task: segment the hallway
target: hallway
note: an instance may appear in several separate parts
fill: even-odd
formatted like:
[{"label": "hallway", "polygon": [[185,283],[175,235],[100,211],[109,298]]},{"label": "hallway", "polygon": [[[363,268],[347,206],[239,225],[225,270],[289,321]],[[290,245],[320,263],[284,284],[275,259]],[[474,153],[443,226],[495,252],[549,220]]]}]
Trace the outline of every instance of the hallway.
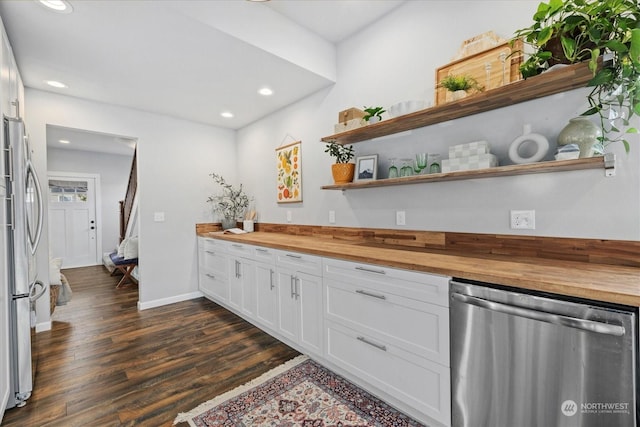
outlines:
[{"label": "hallway", "polygon": [[66,306],[57,307],[52,317],[52,330],[37,334],[38,370],[35,379],[35,391],[25,407],[7,410],[1,426],[170,426],[177,413],[187,411],[220,394],[244,383],[295,356],[296,352],[228,311],[203,298],[142,311],[137,310],[138,291],[135,285],[114,289],[120,277],[111,277],[103,266],[63,270],[73,290],[73,300]]}]

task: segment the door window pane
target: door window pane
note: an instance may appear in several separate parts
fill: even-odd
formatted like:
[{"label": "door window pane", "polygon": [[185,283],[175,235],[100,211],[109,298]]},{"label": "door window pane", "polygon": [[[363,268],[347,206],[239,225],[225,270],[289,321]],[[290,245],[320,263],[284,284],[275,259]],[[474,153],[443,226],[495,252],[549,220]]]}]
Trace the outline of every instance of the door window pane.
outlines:
[{"label": "door window pane", "polygon": [[80,202],[87,203],[87,193],[88,185],[87,181],[83,181],[49,180],[49,202],[59,202],[76,203]]}]

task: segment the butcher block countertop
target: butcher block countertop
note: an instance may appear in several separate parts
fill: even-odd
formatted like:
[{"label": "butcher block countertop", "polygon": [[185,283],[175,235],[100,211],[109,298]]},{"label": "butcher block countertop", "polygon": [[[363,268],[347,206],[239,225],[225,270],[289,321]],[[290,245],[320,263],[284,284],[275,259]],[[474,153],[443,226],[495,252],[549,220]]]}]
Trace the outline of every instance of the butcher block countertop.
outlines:
[{"label": "butcher block countertop", "polygon": [[478,254],[457,251],[422,248],[410,248],[373,242],[344,240],[270,232],[257,232],[237,235],[218,232],[197,233],[203,237],[212,237],[230,241],[347,260],[396,268],[437,274],[571,296],[632,306],[640,306],[640,268],[635,267],[549,259]]}]

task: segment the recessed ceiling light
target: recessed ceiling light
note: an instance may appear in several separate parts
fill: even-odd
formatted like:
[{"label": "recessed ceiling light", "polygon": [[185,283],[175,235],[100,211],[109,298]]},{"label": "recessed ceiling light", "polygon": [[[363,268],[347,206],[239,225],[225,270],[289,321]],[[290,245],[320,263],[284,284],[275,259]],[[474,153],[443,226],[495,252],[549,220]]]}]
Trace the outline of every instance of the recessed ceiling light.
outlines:
[{"label": "recessed ceiling light", "polygon": [[71,13],[73,9],[69,2],[65,0],[38,0],[39,3],[49,9],[59,13]]},{"label": "recessed ceiling light", "polygon": [[232,118],[234,117],[233,113],[226,111],[221,113],[221,116],[225,118]]},{"label": "recessed ceiling light", "polygon": [[44,82],[50,86],[57,88],[67,88],[67,85],[61,82],[53,80],[49,80]]},{"label": "recessed ceiling light", "polygon": [[261,95],[265,96],[269,96],[273,94],[274,93],[273,90],[267,87],[264,87],[260,89],[259,88],[258,93]]},{"label": "recessed ceiling light", "polygon": [[68,140],[62,139],[61,138],[58,142],[62,144],[70,144],[70,141]]}]

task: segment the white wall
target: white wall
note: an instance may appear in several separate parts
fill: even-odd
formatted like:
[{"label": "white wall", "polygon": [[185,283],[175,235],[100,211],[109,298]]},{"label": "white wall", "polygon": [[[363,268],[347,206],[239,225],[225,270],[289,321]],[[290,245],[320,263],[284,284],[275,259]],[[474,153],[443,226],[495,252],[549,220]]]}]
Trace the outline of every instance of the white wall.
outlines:
[{"label": "white wall", "polygon": [[[46,169],[46,125],[54,125],[119,135],[128,135],[138,139],[138,168],[140,257],[140,272],[139,303],[143,308],[191,297],[197,293],[197,268],[195,223],[213,221],[206,196],[219,190],[207,175],[213,171],[222,174],[231,182],[236,181],[235,132],[165,116],[28,89],[26,93],[26,102],[29,131],[34,149],[36,169],[44,176]],[[44,228],[43,254],[39,253],[40,266],[46,265],[48,246],[48,230]],[[153,222],[153,214],[158,211],[165,212],[165,222]],[[47,309],[38,305],[39,322],[46,321]],[[40,277],[47,277],[48,272],[43,270]]]},{"label": "white wall", "polygon": [[[339,111],[353,106],[380,105],[387,107],[399,101],[417,99],[433,101],[436,68],[449,63],[464,40],[490,30],[507,39],[518,28],[528,26],[539,1],[411,1],[338,46],[338,76],[336,85],[238,131],[239,179],[255,197],[260,222],[286,223],[286,212],[291,210],[294,223],[328,225],[328,210],[336,210],[336,225],[471,232],[640,240],[640,194],[639,190],[640,148],[638,136],[633,136],[631,155],[626,155],[621,145],[609,147],[618,155],[617,177],[605,178],[603,170],[594,170],[365,189],[342,192],[321,190],[320,186],[332,183],[330,171],[331,160],[319,138],[331,134]],[[354,145],[358,155],[380,154],[379,174],[385,177],[390,157],[411,157],[417,152],[441,153],[445,159],[450,145],[483,139],[490,141],[502,164],[510,164],[507,155],[509,144],[520,135],[524,124],[531,124],[534,132],[546,135],[555,151],[556,137],[569,120],[587,109],[586,88],[569,92]],[[303,203],[278,205],[276,201],[275,149],[288,133],[302,141]],[[509,230],[510,209],[535,209],[537,230]],[[405,210],[407,223],[404,227],[395,226],[395,210]]]},{"label": "white wall", "polygon": [[99,203],[101,210],[102,247],[98,248],[99,254],[113,251],[119,243],[119,202],[125,198],[133,156],[119,155],[75,150],[47,148],[47,165],[49,171],[94,174],[100,175],[100,189],[101,199]]}]

